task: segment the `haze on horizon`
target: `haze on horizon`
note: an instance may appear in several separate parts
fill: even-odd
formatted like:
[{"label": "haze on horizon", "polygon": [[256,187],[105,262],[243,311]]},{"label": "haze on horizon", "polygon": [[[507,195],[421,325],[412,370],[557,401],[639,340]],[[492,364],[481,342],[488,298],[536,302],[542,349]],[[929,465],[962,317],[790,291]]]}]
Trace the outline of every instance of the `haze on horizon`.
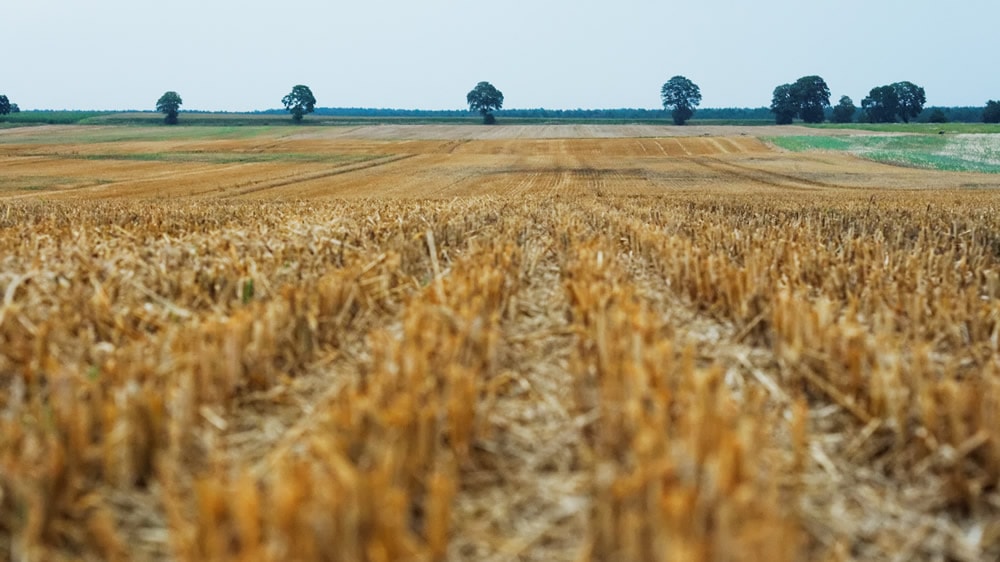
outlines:
[{"label": "haze on horizon", "polygon": [[505,93],[504,108],[658,108],[660,85],[678,73],[700,85],[704,107],[757,107],[769,105],[774,87],[813,73],[823,77],[831,89],[831,103],[848,94],[858,105],[872,87],[908,79],[926,89],[928,106],[983,106],[988,99],[1000,99],[1000,77],[993,71],[1000,6],[995,0],[958,0],[946,3],[927,0],[825,1],[762,0],[752,3],[718,0],[682,4],[640,0],[562,0],[472,4],[455,0],[369,0],[341,4],[310,0],[282,3],[253,0],[179,0],[155,3],[144,0],[36,0],[15,2],[4,9],[6,59],[0,77],[0,91],[23,109],[151,109],[166,90],[176,90],[184,100],[183,110],[249,111],[280,107],[280,99],[296,84],[309,84],[321,107],[465,109],[465,94],[481,80],[488,80]]}]

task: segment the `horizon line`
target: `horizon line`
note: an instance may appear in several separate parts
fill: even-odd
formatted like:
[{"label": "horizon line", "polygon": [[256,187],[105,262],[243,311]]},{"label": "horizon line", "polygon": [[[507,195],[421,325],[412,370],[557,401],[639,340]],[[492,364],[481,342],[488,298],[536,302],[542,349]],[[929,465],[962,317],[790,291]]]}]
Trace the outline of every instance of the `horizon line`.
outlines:
[{"label": "horizon line", "polygon": [[[633,111],[668,112],[671,110],[661,108],[637,107],[597,107],[585,108],[519,107],[517,108],[502,108],[494,112],[517,111]],[[315,107],[316,111],[324,110],[347,111],[353,110],[366,111],[408,111],[431,112],[458,112],[474,114],[478,112],[462,108],[437,109],[362,106],[325,106]],[[112,113],[161,113],[154,109],[142,109],[128,108],[124,109],[66,108],[22,108],[19,112],[89,112]],[[286,112],[284,108],[277,107],[273,108],[245,110],[207,109],[181,109],[180,113],[196,113],[249,114],[272,112]],[[695,111],[710,110],[770,110],[769,106],[713,106],[695,108]],[[927,104],[923,109],[936,108],[972,108],[985,107],[985,105],[933,105]]]}]

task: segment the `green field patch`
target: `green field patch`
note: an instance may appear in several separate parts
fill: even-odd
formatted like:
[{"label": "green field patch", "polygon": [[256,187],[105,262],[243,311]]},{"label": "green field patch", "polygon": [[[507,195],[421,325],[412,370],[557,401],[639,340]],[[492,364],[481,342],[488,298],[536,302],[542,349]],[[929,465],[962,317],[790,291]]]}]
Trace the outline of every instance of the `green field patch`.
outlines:
[{"label": "green field patch", "polygon": [[987,173],[1000,173],[1000,135],[981,134],[935,135],[865,135],[832,137],[822,136],[803,136],[771,137],[766,140],[781,148],[797,152],[812,150],[824,150],[848,152],[870,160],[890,164],[939,170]]},{"label": "green field patch", "polygon": [[111,114],[111,112],[61,110],[63,111],[24,111],[5,115],[0,118],[0,127],[4,128],[43,125],[56,125],[79,124],[89,119]]},{"label": "green field patch", "polygon": [[833,123],[811,124],[803,124],[803,126],[820,129],[844,129],[891,133],[938,134],[1000,134],[1000,124],[970,123],[957,123],[853,123],[841,124]]},{"label": "green field patch", "polygon": [[800,152],[810,150],[820,150],[843,151],[850,150],[851,146],[850,142],[841,137],[811,136],[784,136],[768,138],[768,141],[786,150],[796,152]]},{"label": "green field patch", "polygon": [[27,133],[9,136],[0,135],[0,144],[90,144],[120,142],[163,141],[192,140],[233,140],[248,139],[266,135],[270,135],[276,138],[300,130],[290,125],[285,127],[206,126],[202,127],[133,126],[129,127],[115,126],[111,127],[95,126],[70,127],[59,130],[40,128]]}]

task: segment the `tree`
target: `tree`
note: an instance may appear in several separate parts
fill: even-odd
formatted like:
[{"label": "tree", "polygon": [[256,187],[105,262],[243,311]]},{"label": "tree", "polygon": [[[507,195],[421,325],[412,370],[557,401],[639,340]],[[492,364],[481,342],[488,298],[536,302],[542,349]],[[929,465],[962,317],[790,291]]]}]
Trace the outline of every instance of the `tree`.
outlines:
[{"label": "tree", "polygon": [[845,95],[840,98],[840,99],[837,105],[833,107],[832,122],[837,123],[849,123],[853,121],[853,117],[857,110],[851,98]]},{"label": "tree", "polygon": [[830,91],[824,80],[820,76],[812,75],[799,78],[791,87],[791,96],[797,108],[797,114],[805,123],[822,123],[825,118],[825,109],[830,106]]},{"label": "tree", "polygon": [[925,93],[924,89],[908,81],[904,81],[895,83],[891,85],[895,92],[898,100],[898,106],[897,113],[904,123],[909,123],[910,119],[916,117],[921,113],[926,102]]},{"label": "tree", "polygon": [[773,92],[772,103],[770,107],[771,112],[775,114],[775,120],[776,124],[783,125],[791,124],[798,111],[798,107],[792,94],[793,85],[789,84],[783,84],[775,88]]},{"label": "tree", "polygon": [[872,89],[867,97],[862,100],[862,107],[865,112],[867,120],[873,123],[892,123],[896,121],[896,117],[899,112],[899,99],[896,89],[891,86],[880,86]]},{"label": "tree", "polygon": [[304,85],[295,85],[291,92],[282,98],[282,103],[286,109],[292,114],[293,121],[297,123],[302,121],[305,114],[314,112],[316,100],[309,87]]},{"label": "tree", "polygon": [[870,122],[881,123],[893,123],[899,118],[905,123],[909,123],[910,119],[918,116],[923,110],[926,99],[924,89],[910,82],[904,81],[884,86],[880,86],[872,89],[867,97],[862,102],[862,106],[865,110],[867,118]]},{"label": "tree", "polygon": [[702,98],[699,87],[686,77],[678,75],[673,77],[664,84],[661,89],[661,98],[664,109],[672,109],[672,117],[675,125],[684,125],[693,115]]},{"label": "tree", "polygon": [[166,115],[164,121],[166,125],[174,125],[178,123],[178,115],[179,109],[183,102],[178,93],[174,91],[166,91],[159,99],[156,104],[156,110]]},{"label": "tree", "polygon": [[986,104],[982,118],[984,123],[1000,123],[1000,101],[990,100]]},{"label": "tree", "polygon": [[15,103],[11,103],[10,112],[13,113],[18,113],[21,111],[20,110],[19,106]]},{"label": "tree", "polygon": [[11,113],[12,108],[9,100],[6,95],[0,95],[0,115],[5,115]]},{"label": "tree", "polygon": [[482,115],[484,124],[491,124],[495,122],[495,118],[491,111],[501,109],[503,104],[504,98],[503,93],[488,82],[482,81],[477,84],[474,89],[467,94],[467,102],[471,111],[477,111]]}]

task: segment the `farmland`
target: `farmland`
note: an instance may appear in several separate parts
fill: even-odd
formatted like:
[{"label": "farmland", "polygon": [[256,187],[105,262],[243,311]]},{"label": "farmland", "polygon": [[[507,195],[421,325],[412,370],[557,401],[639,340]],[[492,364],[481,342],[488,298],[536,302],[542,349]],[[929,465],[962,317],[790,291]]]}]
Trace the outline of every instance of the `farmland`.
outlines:
[{"label": "farmland", "polygon": [[0,131],[0,553],[16,560],[756,560],[997,559],[1000,548],[1000,175],[891,166],[838,151],[784,151],[774,138],[820,135],[863,144],[862,132],[788,128],[550,125],[496,127],[383,125],[352,127],[40,127]]},{"label": "farmland", "polygon": [[994,134],[926,135],[907,134],[903,135],[876,135],[827,137],[814,135],[798,137],[794,136],[778,137],[771,139],[777,145],[790,150],[841,150],[875,161],[932,169],[992,173],[1000,173],[1000,135]]}]

